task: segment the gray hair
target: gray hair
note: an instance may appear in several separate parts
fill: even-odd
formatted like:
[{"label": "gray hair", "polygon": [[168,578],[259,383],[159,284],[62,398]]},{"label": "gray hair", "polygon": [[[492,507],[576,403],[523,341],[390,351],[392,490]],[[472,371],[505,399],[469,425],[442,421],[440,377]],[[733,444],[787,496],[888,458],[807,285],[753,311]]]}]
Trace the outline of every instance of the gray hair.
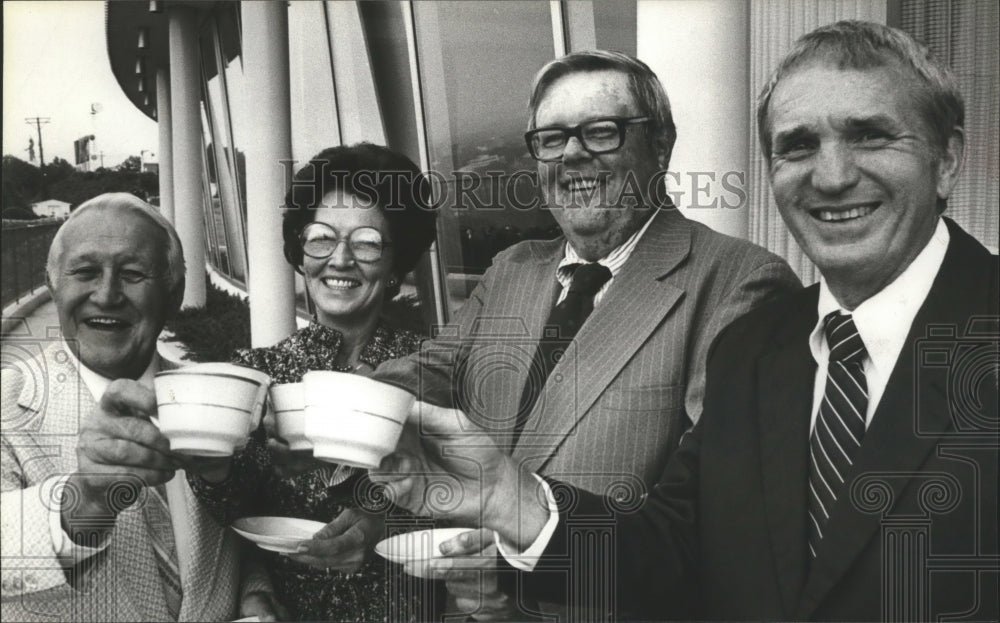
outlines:
[{"label": "gray hair", "polygon": [[964,102],[951,70],[933,56],[928,48],[901,30],[871,22],[845,20],[819,28],[801,37],[781,62],[760,94],[757,106],[757,123],[762,152],[768,161],[772,153],[769,112],[770,100],[778,83],[797,68],[819,60],[842,69],[865,70],[883,67],[898,67],[912,76],[916,85],[915,104],[918,113],[931,134],[930,139],[939,154],[945,152],[955,129],[964,127]]},{"label": "gray hair", "polygon": [[166,245],[166,260],[168,292],[172,295],[178,295],[183,291],[185,283],[185,268],[182,245],[178,235],[172,224],[154,207],[131,194],[121,192],[102,194],[85,202],[75,209],[60,227],[50,245],[46,267],[47,277],[54,287],[59,264],[64,252],[64,241],[65,233],[72,222],[85,212],[97,209],[123,209],[135,211],[150,221],[163,232]]},{"label": "gray hair", "polygon": [[572,73],[606,70],[620,71],[627,76],[632,93],[640,110],[640,114],[651,118],[648,128],[651,146],[657,154],[664,158],[663,166],[667,167],[677,135],[668,97],[658,77],[646,64],[634,57],[620,52],[601,50],[590,50],[571,53],[546,64],[535,76],[529,101],[530,116],[527,130],[535,129],[537,109],[547,88],[558,79]]}]

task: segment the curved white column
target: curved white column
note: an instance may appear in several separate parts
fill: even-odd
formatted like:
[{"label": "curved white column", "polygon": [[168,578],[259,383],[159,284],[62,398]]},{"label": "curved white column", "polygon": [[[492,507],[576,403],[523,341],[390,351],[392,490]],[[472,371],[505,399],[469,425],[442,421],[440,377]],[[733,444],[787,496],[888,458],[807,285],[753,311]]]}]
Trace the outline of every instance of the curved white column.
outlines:
[{"label": "curved white column", "polygon": [[170,84],[169,71],[165,68],[158,68],[156,74],[157,118],[159,143],[158,148],[158,174],[161,212],[171,223],[175,222],[174,214],[172,130],[171,122],[172,118],[170,107]]},{"label": "curved white column", "polygon": [[186,267],[186,279],[183,308],[204,307],[206,300],[205,250],[203,179],[203,150],[200,114],[201,86],[198,41],[198,13],[195,9],[171,3],[168,8],[170,71],[170,109],[169,119],[172,130],[172,152],[174,224],[183,244]]},{"label": "curved white column", "polygon": [[281,229],[282,208],[286,191],[286,163],[292,160],[287,3],[283,2],[242,2],[241,7],[245,96],[248,104],[247,127],[252,129],[245,138],[247,190],[248,270],[247,286],[250,295],[251,339],[253,347],[271,346],[296,330],[294,280],[293,271],[283,257]]}]

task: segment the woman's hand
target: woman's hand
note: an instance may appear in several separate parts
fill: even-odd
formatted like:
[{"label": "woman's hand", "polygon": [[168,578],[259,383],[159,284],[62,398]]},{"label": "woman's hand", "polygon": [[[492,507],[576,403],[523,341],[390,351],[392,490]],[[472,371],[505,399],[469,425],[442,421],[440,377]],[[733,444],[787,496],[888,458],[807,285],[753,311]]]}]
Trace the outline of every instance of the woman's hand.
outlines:
[{"label": "woman's hand", "polygon": [[292,451],[284,441],[272,438],[267,440],[267,448],[270,454],[274,472],[281,478],[290,478],[330,465],[313,457],[312,450]]},{"label": "woman's hand", "polygon": [[284,439],[278,435],[273,410],[269,409],[263,420],[264,427],[268,438],[266,444],[272,463],[274,471],[280,478],[291,478],[307,472],[316,470],[329,464],[314,458],[311,450],[293,451]]},{"label": "woman's hand", "polygon": [[385,528],[384,515],[368,513],[358,508],[348,508],[318,532],[312,539],[301,545],[298,552],[288,556],[293,560],[317,568],[352,572],[360,568],[375,543],[383,537]]},{"label": "woman's hand", "polygon": [[207,481],[214,484],[220,483],[228,478],[232,467],[232,456],[216,457],[186,456],[177,456],[186,472],[195,474]]}]

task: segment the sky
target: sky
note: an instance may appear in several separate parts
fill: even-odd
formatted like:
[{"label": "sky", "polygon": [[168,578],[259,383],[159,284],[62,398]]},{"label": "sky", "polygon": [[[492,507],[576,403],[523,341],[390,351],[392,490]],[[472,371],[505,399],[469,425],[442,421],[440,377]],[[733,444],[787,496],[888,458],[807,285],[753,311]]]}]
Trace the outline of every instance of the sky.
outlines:
[{"label": "sky", "polygon": [[[37,128],[24,122],[26,118],[48,117],[50,122],[41,126],[46,164],[57,156],[74,163],[73,140],[93,133],[97,137],[90,153],[104,152],[104,166],[115,166],[131,155],[140,155],[142,150],[157,151],[158,139],[156,123],[134,107],[121,90],[111,70],[105,43],[104,3],[85,1],[3,1],[3,131],[2,152],[28,161],[29,136],[35,140],[35,165],[39,162]],[[91,106],[100,103],[101,112],[91,116]]]}]

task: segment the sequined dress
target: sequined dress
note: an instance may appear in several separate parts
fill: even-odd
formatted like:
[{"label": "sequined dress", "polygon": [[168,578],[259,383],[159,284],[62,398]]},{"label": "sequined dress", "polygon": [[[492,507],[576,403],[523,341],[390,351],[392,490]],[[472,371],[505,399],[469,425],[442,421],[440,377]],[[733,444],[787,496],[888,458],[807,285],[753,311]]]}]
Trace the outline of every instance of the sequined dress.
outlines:
[{"label": "sequined dress", "polygon": [[[255,432],[246,448],[235,455],[229,478],[221,483],[210,483],[194,475],[187,476],[194,492],[216,518],[226,526],[239,517],[269,515],[297,517],[327,523],[360,500],[370,509],[383,502],[363,471],[352,469],[335,476],[334,466],[285,479],[274,474],[265,444],[266,436],[262,427]],[[414,621],[428,618],[429,599],[419,597],[431,588],[414,585],[413,579],[402,576],[399,566],[373,556],[355,573],[314,569],[274,553],[254,549],[271,573],[276,596],[296,620],[351,621]],[[239,350],[232,361],[270,374],[273,383],[298,383],[308,370],[352,371],[334,364],[342,342],[341,334],[333,329],[313,323],[273,347]],[[412,332],[380,326],[360,354],[361,361],[375,367],[386,360],[410,354],[419,348],[420,337]],[[387,516],[387,530],[408,520],[402,512],[392,508]]]}]

